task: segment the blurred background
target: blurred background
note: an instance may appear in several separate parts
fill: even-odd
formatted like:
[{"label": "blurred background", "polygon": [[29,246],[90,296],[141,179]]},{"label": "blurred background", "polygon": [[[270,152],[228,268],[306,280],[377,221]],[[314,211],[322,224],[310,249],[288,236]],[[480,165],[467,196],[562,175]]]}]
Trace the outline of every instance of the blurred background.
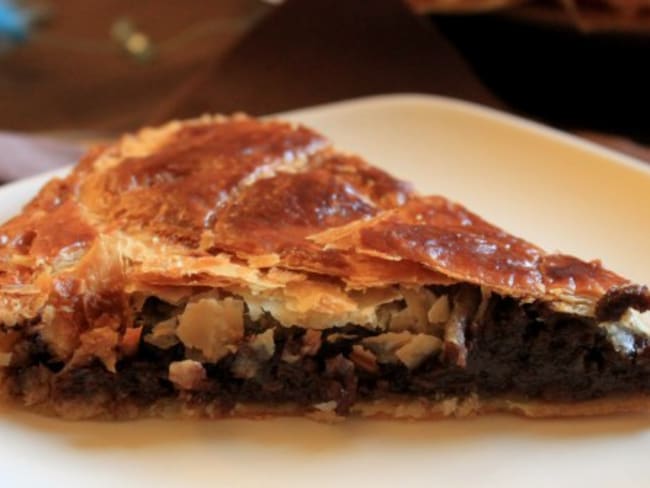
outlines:
[{"label": "blurred background", "polygon": [[650,0],[240,0],[0,0],[0,179],[5,181],[73,160],[87,143],[144,125],[211,112],[245,111],[257,115],[371,94],[403,92],[432,93],[455,97],[516,113],[583,136],[650,161],[650,125],[647,121],[650,107]]}]

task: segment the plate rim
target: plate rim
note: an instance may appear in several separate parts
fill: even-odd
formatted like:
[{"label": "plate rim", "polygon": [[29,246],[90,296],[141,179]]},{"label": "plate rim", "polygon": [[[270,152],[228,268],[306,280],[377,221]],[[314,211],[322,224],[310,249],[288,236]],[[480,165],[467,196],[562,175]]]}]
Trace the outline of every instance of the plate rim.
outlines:
[{"label": "plate rim", "polygon": [[457,98],[434,94],[404,92],[402,93],[371,95],[320,104],[267,116],[273,118],[287,117],[298,118],[304,113],[315,111],[331,111],[355,105],[361,106],[370,104],[383,103],[435,104],[439,106],[465,112],[483,119],[488,119],[512,127],[523,129],[530,133],[534,133],[567,145],[572,145],[593,155],[614,159],[619,163],[642,172],[650,176],[650,164],[637,158],[588,140],[582,137],[533,119],[473,102]]}]

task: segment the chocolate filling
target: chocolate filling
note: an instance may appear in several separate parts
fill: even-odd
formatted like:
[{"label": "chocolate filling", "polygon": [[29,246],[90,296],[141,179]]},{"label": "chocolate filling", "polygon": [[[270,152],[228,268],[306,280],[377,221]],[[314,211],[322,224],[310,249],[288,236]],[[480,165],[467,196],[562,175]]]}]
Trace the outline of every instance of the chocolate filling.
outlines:
[{"label": "chocolate filling", "polygon": [[[185,359],[187,352],[181,342],[164,350],[142,340],[136,356],[118,361],[116,374],[110,372],[98,361],[82,367],[61,371],[62,364],[53,359],[39,340],[31,338],[27,363],[6,369],[18,396],[31,376],[44,366],[51,372],[50,393],[56,400],[101,398],[108,402],[130,402],[145,407],[159,399],[181,396],[189,403],[218,405],[224,413],[240,402],[294,403],[308,407],[321,404],[332,404],[338,414],[346,414],[354,403],[361,400],[382,398],[389,394],[435,398],[476,394],[484,398],[501,397],[572,402],[614,394],[642,393],[650,391],[650,350],[644,337],[633,335],[633,347],[623,352],[616,350],[605,329],[597,324],[596,319],[552,311],[546,305],[537,303],[526,304],[492,294],[478,314],[479,289],[457,286],[446,290],[457,306],[463,300],[474,304],[465,308],[468,316],[458,321],[455,330],[444,332],[442,349],[431,354],[411,370],[400,361],[384,362],[371,360],[366,364],[355,356],[355,350],[365,338],[378,336],[382,331],[351,325],[323,330],[317,345],[306,354],[304,346],[307,331],[299,327],[284,327],[267,314],[255,323],[246,316],[245,337],[251,337],[273,328],[274,350],[271,357],[257,363],[254,374],[247,378],[235,373],[238,356],[247,355],[255,359],[252,349],[244,345],[213,364],[202,363],[207,377],[195,389],[181,390],[169,380],[169,363]],[[600,304],[598,316],[611,318],[627,308],[625,304],[648,306],[647,292],[642,290],[637,293],[618,293]],[[148,328],[179,311],[175,308],[154,299],[147,304],[139,320]]]}]

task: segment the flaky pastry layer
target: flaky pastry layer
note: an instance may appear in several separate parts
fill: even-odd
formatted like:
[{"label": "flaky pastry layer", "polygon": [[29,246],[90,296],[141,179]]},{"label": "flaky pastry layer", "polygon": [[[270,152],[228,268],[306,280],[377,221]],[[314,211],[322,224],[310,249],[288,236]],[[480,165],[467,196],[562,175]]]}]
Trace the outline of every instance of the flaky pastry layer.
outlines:
[{"label": "flaky pastry layer", "polygon": [[[17,378],[31,357],[47,356],[54,375],[97,362],[114,374],[119,363],[134,357],[145,340],[169,348],[168,340],[180,341],[188,352],[186,359],[170,363],[170,381],[190,388],[204,372],[202,363],[216,363],[234,353],[246,338],[249,348],[264,347],[263,334],[245,334],[245,320],[262,321],[267,315],[281,326],[316,331],[351,325],[385,333],[378,339],[363,339],[370,349],[374,341],[399,341],[395,355],[412,370],[429,354],[439,354],[451,343],[462,352],[455,365],[462,366],[465,340],[452,337],[496,296],[604,324],[620,349],[648,332],[636,314],[623,321],[627,308],[650,308],[648,291],[603,268],[599,261],[586,262],[571,256],[551,254],[491,224],[460,205],[439,196],[419,196],[410,185],[354,156],[337,150],[322,136],[305,127],[276,120],[260,121],[241,115],[231,117],[208,117],[169,124],[122,137],[117,143],[93,148],[66,178],[51,180],[20,214],[0,227],[0,368],[12,368]],[[153,297],[176,311],[152,325],[142,311]],[[472,294],[466,313],[459,319],[460,294]]]}]

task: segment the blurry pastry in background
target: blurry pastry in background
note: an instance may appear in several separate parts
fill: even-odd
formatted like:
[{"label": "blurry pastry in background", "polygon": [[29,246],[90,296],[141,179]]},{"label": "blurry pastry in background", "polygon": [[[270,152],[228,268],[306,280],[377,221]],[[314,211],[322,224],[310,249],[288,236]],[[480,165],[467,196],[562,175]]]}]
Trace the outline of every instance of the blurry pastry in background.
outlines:
[{"label": "blurry pastry in background", "polygon": [[547,24],[568,25],[573,25],[584,31],[650,31],[650,0],[488,0],[408,0],[409,5],[417,12],[425,14],[464,14],[487,13],[502,11],[508,15]]}]

